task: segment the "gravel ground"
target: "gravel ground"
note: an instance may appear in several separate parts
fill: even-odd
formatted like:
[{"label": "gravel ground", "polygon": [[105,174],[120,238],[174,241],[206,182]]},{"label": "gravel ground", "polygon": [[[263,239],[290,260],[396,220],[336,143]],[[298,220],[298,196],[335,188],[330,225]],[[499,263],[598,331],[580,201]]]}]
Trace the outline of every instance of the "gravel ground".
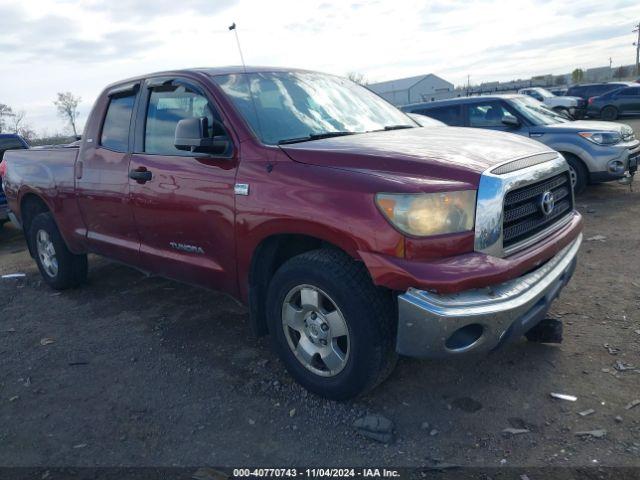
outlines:
[{"label": "gravel ground", "polygon": [[[19,232],[7,225],[0,233],[0,274],[25,272],[26,279],[0,279],[0,466],[48,466],[305,465],[365,465],[572,466],[640,466],[640,407],[624,408],[640,395],[640,218],[637,213],[640,192],[618,184],[592,186],[576,201],[586,220],[585,239],[575,277],[552,309],[552,316],[565,322],[565,341],[560,347],[521,342],[490,355],[443,362],[402,359],[390,379],[364,399],[345,403],[328,402],[305,392],[291,380],[269,348],[269,340],[250,338],[246,309],[225,296],[142,274],[132,269],[92,256],[88,285],[78,290],[56,293],[43,284]],[[351,423],[367,413],[381,414],[394,422],[396,439],[390,444],[377,443],[357,434]],[[576,403],[552,398],[550,392],[576,395]],[[601,439],[576,434],[591,430],[607,430]],[[503,432],[509,428],[527,431],[514,435]]]}]

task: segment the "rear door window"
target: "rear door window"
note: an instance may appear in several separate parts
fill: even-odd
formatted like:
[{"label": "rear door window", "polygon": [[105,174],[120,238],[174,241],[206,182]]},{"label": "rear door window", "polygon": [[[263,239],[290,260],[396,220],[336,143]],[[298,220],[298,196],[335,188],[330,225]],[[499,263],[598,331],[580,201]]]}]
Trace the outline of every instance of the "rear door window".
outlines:
[{"label": "rear door window", "polygon": [[434,118],[450,126],[463,126],[462,114],[460,105],[449,105],[440,107],[419,109],[413,112]]},{"label": "rear door window", "polygon": [[105,118],[101,135],[100,144],[107,149],[119,152],[126,152],[128,148],[129,133],[131,120],[136,94],[133,93],[128,95],[116,96],[111,97]]}]

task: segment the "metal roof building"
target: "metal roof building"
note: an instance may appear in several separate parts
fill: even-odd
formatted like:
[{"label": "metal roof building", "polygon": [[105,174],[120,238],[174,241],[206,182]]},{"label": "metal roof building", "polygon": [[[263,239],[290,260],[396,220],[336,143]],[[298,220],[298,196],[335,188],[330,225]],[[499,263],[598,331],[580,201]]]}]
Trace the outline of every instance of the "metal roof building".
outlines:
[{"label": "metal roof building", "polygon": [[433,74],[423,75],[369,84],[367,87],[381,96],[391,103],[398,106],[414,103],[431,101],[450,97],[450,93],[454,88],[453,84]]}]

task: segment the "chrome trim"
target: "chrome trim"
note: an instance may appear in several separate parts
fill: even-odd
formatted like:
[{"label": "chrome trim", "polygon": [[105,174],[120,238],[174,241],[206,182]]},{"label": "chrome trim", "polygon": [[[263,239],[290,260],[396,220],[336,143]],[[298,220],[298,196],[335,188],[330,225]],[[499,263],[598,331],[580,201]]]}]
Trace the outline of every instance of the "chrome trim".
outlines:
[{"label": "chrome trim", "polygon": [[[576,259],[582,240],[582,233],[577,238],[539,268],[522,276],[497,285],[450,294],[440,294],[412,288],[398,297],[399,314],[396,349],[400,354],[423,358],[444,358],[468,352],[486,352],[495,348],[510,335],[522,335],[544,317],[549,307],[569,280],[576,263]],[[474,324],[482,326],[482,335],[468,345],[458,348],[448,348],[445,343],[458,329]]]},{"label": "chrome trim", "polygon": [[[499,175],[491,172],[504,164],[490,167],[482,173],[477,193],[474,251],[497,257],[503,257],[508,254],[503,247],[503,225],[504,197],[508,191],[520,188],[550,178],[563,172],[569,172],[569,167],[563,156],[557,153],[556,158],[540,164],[534,165],[515,171]],[[512,254],[515,248],[523,249],[519,247],[530,239],[527,239],[508,248]],[[573,199],[573,189],[571,193]]]}]

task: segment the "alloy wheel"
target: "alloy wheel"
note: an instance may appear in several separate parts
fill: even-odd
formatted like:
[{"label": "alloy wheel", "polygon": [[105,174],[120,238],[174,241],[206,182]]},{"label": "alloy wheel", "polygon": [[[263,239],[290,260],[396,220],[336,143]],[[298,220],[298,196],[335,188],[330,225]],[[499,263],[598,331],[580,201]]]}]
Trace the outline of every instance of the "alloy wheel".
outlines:
[{"label": "alloy wheel", "polygon": [[287,342],[292,352],[300,363],[306,368],[317,375],[325,377],[332,377],[340,373],[345,367],[348,361],[350,350],[349,330],[343,314],[328,294],[316,287],[309,285],[299,285],[290,290],[286,296],[282,306],[282,324]]}]

